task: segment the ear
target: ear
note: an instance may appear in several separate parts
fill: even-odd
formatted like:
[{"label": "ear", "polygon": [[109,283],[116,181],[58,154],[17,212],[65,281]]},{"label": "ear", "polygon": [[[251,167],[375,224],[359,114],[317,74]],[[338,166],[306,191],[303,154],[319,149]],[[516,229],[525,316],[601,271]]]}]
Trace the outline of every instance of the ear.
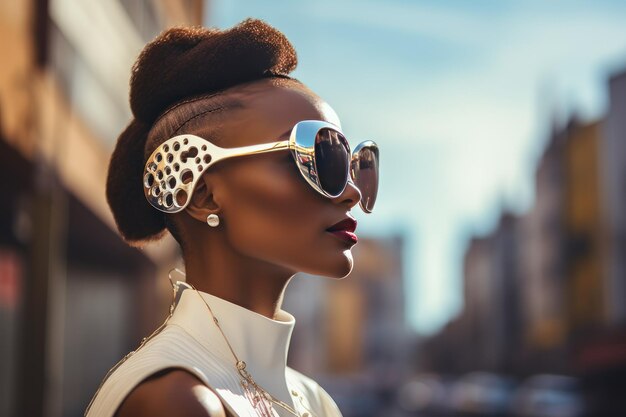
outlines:
[{"label": "ear", "polygon": [[219,214],[221,210],[221,206],[216,200],[214,192],[215,188],[213,182],[213,178],[211,178],[207,175],[203,175],[196,185],[191,197],[191,200],[185,209],[188,214],[193,218],[201,222],[205,223],[209,214]]}]

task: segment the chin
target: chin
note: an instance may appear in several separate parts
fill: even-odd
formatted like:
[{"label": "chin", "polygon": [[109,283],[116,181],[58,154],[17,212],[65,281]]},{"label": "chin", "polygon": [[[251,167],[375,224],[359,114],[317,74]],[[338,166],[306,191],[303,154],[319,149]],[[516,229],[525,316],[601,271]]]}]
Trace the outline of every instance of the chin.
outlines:
[{"label": "chin", "polygon": [[332,264],[328,265],[328,269],[323,273],[319,274],[320,275],[335,279],[341,279],[345,278],[349,275],[353,268],[354,262],[352,254],[349,249],[343,252]]}]

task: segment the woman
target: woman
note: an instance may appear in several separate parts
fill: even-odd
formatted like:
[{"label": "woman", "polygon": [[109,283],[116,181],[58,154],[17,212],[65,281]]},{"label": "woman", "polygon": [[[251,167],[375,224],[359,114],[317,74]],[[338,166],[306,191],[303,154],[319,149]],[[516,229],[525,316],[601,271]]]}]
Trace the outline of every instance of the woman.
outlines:
[{"label": "woman", "polygon": [[285,286],[297,271],[338,278],[347,276],[354,265],[350,248],[356,243],[355,222],[349,211],[357,204],[370,213],[376,197],[378,174],[378,150],[374,142],[363,142],[352,154],[341,132],[338,116],[326,102],[289,74],[297,65],[296,52],[284,35],[262,21],[249,18],[231,29],[179,28],[167,30],[144,48],[132,70],[130,100],[134,119],[119,138],[110,162],[106,196],[121,235],[130,245],[140,245],[171,233],[181,246],[185,268],[185,279],[174,284],[174,299],[167,320],[108,373],[84,414],[91,417],[102,416],[341,416],[331,397],[314,381],[286,366],[287,350],[295,319],[280,308]]}]

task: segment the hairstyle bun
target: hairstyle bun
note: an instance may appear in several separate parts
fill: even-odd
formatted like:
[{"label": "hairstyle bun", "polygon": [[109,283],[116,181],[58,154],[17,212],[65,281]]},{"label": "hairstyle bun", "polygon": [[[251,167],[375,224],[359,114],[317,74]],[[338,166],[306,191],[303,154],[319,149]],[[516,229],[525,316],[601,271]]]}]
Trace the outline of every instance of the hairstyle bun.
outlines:
[{"label": "hairstyle bun", "polygon": [[142,185],[144,163],[144,147],[150,126],[135,119],[127,126],[118,139],[109,164],[106,187],[106,198],[119,231],[124,240],[130,244],[160,238],[165,229],[165,220],[163,214],[152,207],[144,197]]},{"label": "hairstyle bun", "polygon": [[132,69],[130,99],[130,105],[134,116],[148,123],[153,122],[165,109],[178,101],[194,95],[205,94],[225,89],[234,85],[272,75],[285,75],[294,70],[297,64],[297,58],[295,50],[284,34],[261,20],[249,18],[227,30],[197,27],[177,27],[166,30],[144,48]]}]

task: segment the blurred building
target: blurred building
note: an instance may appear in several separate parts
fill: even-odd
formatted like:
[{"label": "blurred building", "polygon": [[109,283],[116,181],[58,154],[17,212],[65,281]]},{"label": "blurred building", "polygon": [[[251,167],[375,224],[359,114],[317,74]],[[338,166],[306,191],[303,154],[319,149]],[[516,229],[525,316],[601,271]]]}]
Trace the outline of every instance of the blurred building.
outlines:
[{"label": "blurred building", "polygon": [[[572,222],[589,223],[576,217],[581,209],[573,206],[586,184],[573,183],[571,176],[580,165],[596,167],[589,159],[597,155],[589,152],[588,141],[570,140],[579,127],[573,119],[564,128],[554,127],[551,132],[546,147],[537,164],[535,179],[535,201],[529,212],[520,216],[503,212],[495,229],[489,235],[471,238],[465,251],[463,272],[464,294],[464,309],[442,332],[423,345],[421,362],[426,370],[458,374],[475,371],[486,371],[520,376],[539,371],[562,372],[567,369],[568,359],[565,350],[568,334],[568,293],[571,281],[565,277],[569,267],[565,244],[570,237],[569,223],[564,220],[571,211]],[[589,158],[581,161],[580,151]],[[568,152],[572,155],[568,161],[565,156]]]},{"label": "blurred building", "polygon": [[404,272],[403,263],[404,240],[402,236],[391,236],[387,238],[368,239],[362,237],[352,250],[354,257],[354,268],[348,277],[339,281],[304,274],[298,275],[288,288],[283,308],[295,315],[297,321],[290,352],[290,365],[304,373],[313,376],[326,388],[337,401],[345,416],[389,415],[382,411],[393,402],[397,388],[410,371],[409,358],[411,338],[405,318]]},{"label": "blurred building", "polygon": [[[565,176],[563,166],[563,150],[570,125],[560,129],[556,125],[551,133],[545,150],[539,159],[535,174],[535,201],[532,207],[522,220],[522,255],[523,260],[520,264],[523,284],[520,295],[523,299],[523,313],[524,324],[523,334],[526,346],[530,346],[535,353],[534,362],[554,363],[561,360],[561,355],[550,354],[563,344],[565,336],[565,315],[563,295],[564,275],[563,253],[564,227],[562,221],[562,215],[564,207],[564,196]],[[538,357],[543,354],[543,358]]]},{"label": "blurred building", "polygon": [[494,351],[493,347],[484,352],[483,348],[491,338],[490,318],[494,308],[490,303],[493,298],[494,284],[494,273],[492,265],[493,236],[475,236],[469,242],[465,255],[463,266],[463,287],[464,313],[457,322],[458,332],[462,332],[459,342],[466,343],[471,339],[481,343],[469,343],[464,354],[466,358],[454,368],[445,371],[466,372],[471,371],[468,367],[470,363],[476,361],[475,365],[479,368],[488,367],[493,368],[495,358],[488,356]]},{"label": "blurred building", "polygon": [[607,222],[608,252],[605,265],[607,276],[606,297],[609,322],[616,324],[626,324],[626,258],[626,110],[626,71],[609,78],[609,107],[604,126],[600,152],[602,159],[602,199],[603,215]]},{"label": "blurred building", "polygon": [[[591,198],[599,194],[599,207],[593,207],[585,217],[593,219],[592,211],[598,210],[603,224],[599,238],[594,234],[587,234],[581,249],[588,259],[585,268],[577,278],[580,287],[574,317],[580,325],[580,330],[575,340],[575,368],[584,378],[586,393],[591,415],[597,416],[612,415],[626,415],[626,399],[623,394],[626,388],[626,212],[626,97],[626,70],[609,78],[609,107],[605,120],[599,130],[598,147],[596,151],[599,155],[599,182],[598,193],[590,187],[586,191]],[[601,252],[597,257],[593,243],[599,239]],[[600,273],[601,283],[591,282]]]},{"label": "blurred building", "polygon": [[571,130],[564,149],[564,173],[566,180],[564,188],[563,223],[566,234],[564,251],[565,257],[565,267],[564,274],[566,278],[564,296],[565,312],[569,342],[576,343],[578,339],[583,339],[606,322],[606,312],[604,260],[606,254],[605,231],[601,209],[602,205],[600,185],[600,150],[602,121],[577,126]]},{"label": "blurred building", "polygon": [[535,202],[530,211],[519,218],[504,212],[496,229],[487,236],[471,238],[465,254],[464,269],[464,309],[452,328],[461,335],[459,342],[468,344],[456,357],[457,362],[466,356],[468,361],[455,367],[464,371],[481,370],[520,375],[536,372],[573,372],[571,351],[579,339],[588,336],[588,329],[597,329],[604,321],[604,310],[602,262],[604,253],[603,226],[600,213],[599,166],[600,122],[581,124],[573,117],[564,127],[554,129],[537,165]]},{"label": "blurred building", "polygon": [[1,2],[0,7],[0,135],[0,175],[3,191],[0,221],[0,374],[0,416],[81,416],[89,400],[106,371],[156,325],[155,318],[165,314],[168,300],[161,300],[161,288],[167,281],[156,283],[157,272],[178,256],[172,239],[149,251],[130,248],[118,238],[105,198],[104,187],[109,156],[117,136],[129,121],[128,88],[131,67],[142,46],[167,26],[175,24],[201,24],[203,5],[201,0],[151,1],[116,0],[110,1],[48,0]]},{"label": "blurred building", "polygon": [[503,213],[495,230],[487,236],[474,237],[470,240],[465,253],[463,268],[464,307],[462,313],[445,327],[442,332],[423,344],[419,359],[421,370],[457,374],[479,371],[504,372],[511,373],[515,372],[519,357],[521,338],[521,324],[519,298],[520,258],[519,253],[520,219],[512,213]]},{"label": "blurred building", "polygon": [[471,356],[472,370],[483,370],[512,372],[515,360],[515,354],[520,344],[520,327],[518,286],[519,272],[518,233],[519,223],[518,219],[513,213],[503,213],[496,229],[490,236],[471,241],[466,257],[464,284],[466,313],[473,329],[478,333],[471,332],[466,341],[471,348],[466,354]]}]

